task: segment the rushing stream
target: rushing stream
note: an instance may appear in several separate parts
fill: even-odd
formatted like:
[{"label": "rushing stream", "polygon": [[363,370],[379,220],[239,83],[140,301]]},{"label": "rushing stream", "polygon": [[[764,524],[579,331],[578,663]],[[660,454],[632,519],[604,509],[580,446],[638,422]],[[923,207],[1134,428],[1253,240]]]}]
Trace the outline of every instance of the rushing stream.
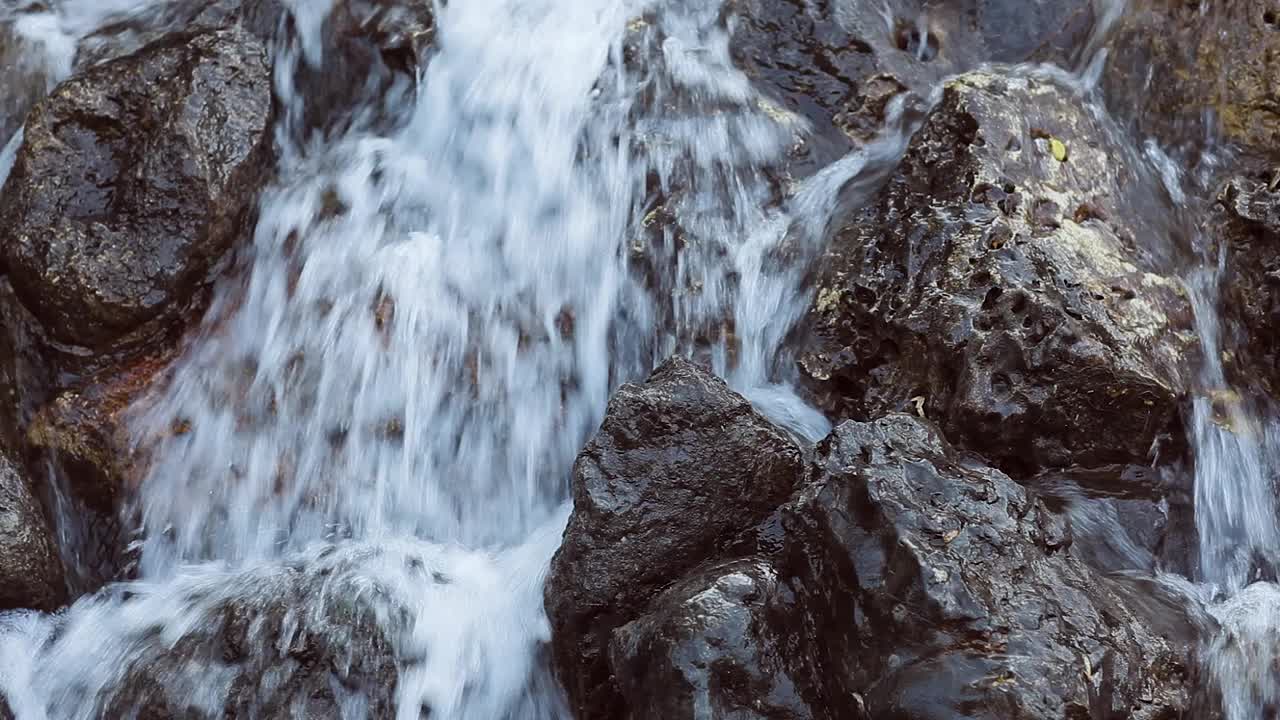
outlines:
[{"label": "rushing stream", "polygon": [[[453,0],[438,7],[436,48],[412,101],[397,107],[393,131],[376,132],[364,123],[324,143],[291,140],[308,101],[287,85],[295,63],[324,63],[315,51],[326,0],[294,0],[297,33],[280,36],[275,51],[277,83],[286,101],[278,182],[264,196],[244,283],[222,291],[162,394],[137,407],[132,426],[139,443],[161,438],[138,494],[140,579],[84,599],[56,618],[31,613],[0,618],[0,684],[20,720],[100,717],[128,665],[157,643],[172,645],[237,602],[269,612],[272,577],[292,571],[319,588],[281,621],[295,634],[335,632],[328,620],[352,596],[365,597],[395,656],[397,716],[485,720],[566,717],[541,649],[550,632],[542,610],[542,582],[569,511],[567,481],[574,456],[602,418],[610,392],[673,352],[702,354],[765,414],[808,441],[827,434],[829,422],[797,396],[784,340],[810,300],[803,280],[835,214],[860,201],[902,154],[922,108],[898,100],[878,138],[847,156],[830,158],[780,198],[769,174],[813,128],[777,110],[733,63],[718,4],[679,0]],[[1196,449],[1195,482],[1202,573],[1196,593],[1218,603],[1229,640],[1209,640],[1205,659],[1224,689],[1231,720],[1257,717],[1261,705],[1280,701],[1274,673],[1280,591],[1252,580],[1272,576],[1277,539],[1273,483],[1280,430],[1245,404],[1213,401],[1230,393],[1218,356],[1217,267],[1212,259],[1186,273],[1206,357],[1188,419]],[[142,0],[63,0],[19,25],[52,81],[69,74],[76,41],[94,28],[142,8]],[[174,667],[163,691],[210,712],[224,705],[234,678],[194,662]],[[1043,68],[1008,69],[1055,75],[1087,92],[1094,63],[1075,75]],[[346,716],[361,717],[370,701],[356,692],[343,699]],[[19,136],[0,156],[0,174],[6,172]]]}]

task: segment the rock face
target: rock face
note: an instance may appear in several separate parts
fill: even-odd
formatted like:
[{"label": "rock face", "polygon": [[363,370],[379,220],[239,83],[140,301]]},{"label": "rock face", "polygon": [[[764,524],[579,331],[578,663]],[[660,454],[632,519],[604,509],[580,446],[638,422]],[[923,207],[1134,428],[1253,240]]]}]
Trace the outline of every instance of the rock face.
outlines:
[{"label": "rock face", "polygon": [[0,238],[15,291],[59,348],[85,348],[94,353],[127,349],[154,338],[175,324],[208,284],[234,240],[243,235],[252,213],[255,194],[269,166],[270,73],[262,43],[245,31],[234,29],[168,38],[130,57],[99,65],[66,82],[33,109],[0,209]]},{"label": "rock face", "polygon": [[1108,43],[1111,52],[1103,82],[1111,107],[1128,115],[1139,136],[1155,136],[1170,144],[1200,141],[1211,133],[1266,153],[1272,151],[1280,140],[1280,110],[1275,105],[1276,77],[1280,75],[1280,35],[1280,9],[1267,0],[1241,0],[1203,5],[1173,0],[1142,0],[1131,4]]},{"label": "rock face", "polygon": [[[825,708],[835,717],[902,718],[1174,718],[1191,702],[1187,663],[1195,628],[1182,610],[1184,636],[1162,637],[1130,606],[1123,590],[1083,565],[1067,551],[1072,539],[1063,520],[1002,473],[956,455],[929,424],[907,415],[891,415],[871,423],[844,423],[819,445],[813,480],[784,511],[786,574],[794,576],[809,650],[820,666]],[[1161,608],[1166,620],[1181,612],[1173,606]]]},{"label": "rock face", "polygon": [[[574,469],[573,490],[575,509],[547,580],[546,603],[553,627],[553,650],[562,680],[579,717],[619,717],[621,669],[609,665],[614,631],[629,620],[643,615],[666,585],[706,560],[735,556],[734,546],[752,546],[757,526],[789,496],[801,472],[801,452],[790,438],[770,424],[721,381],[684,360],[672,359],[658,368],[644,385],[626,385],[615,394],[602,427],[581,453]],[[634,626],[613,651],[614,658],[629,662],[648,637],[670,631],[659,616],[646,627]],[[710,591],[734,597],[741,582],[767,585],[774,581],[758,574],[752,579],[707,580]],[[684,600],[678,595],[663,602],[676,609]],[[680,670],[654,668],[658,678]],[[729,585],[714,589],[720,580]]]},{"label": "rock face", "polygon": [[805,322],[809,340],[800,360],[819,404],[837,416],[867,419],[891,410],[913,409],[938,421],[955,443],[978,451],[1010,470],[1030,473],[1038,468],[1146,461],[1178,427],[1182,387],[1179,374],[1194,346],[1189,305],[1180,285],[1157,271],[1164,259],[1140,240],[1159,229],[1147,226],[1141,236],[1124,218],[1157,216],[1155,198],[1132,195],[1128,186],[1151,187],[1128,166],[1122,144],[1068,92],[1045,79],[972,73],[947,83],[939,103],[913,138],[900,166],[872,202],[843,220],[818,264],[816,297]]},{"label": "rock face", "polygon": [[48,525],[27,481],[9,457],[0,454],[0,610],[27,608],[51,611],[65,603],[67,595],[62,566]]},{"label": "rock face", "polygon": [[1233,331],[1227,340],[1233,353],[1226,355],[1226,368],[1238,383],[1264,387],[1274,392],[1280,385],[1280,335],[1275,330],[1280,324],[1280,193],[1270,177],[1258,178],[1241,175],[1227,180],[1218,196],[1218,206],[1221,211],[1210,226],[1211,233],[1227,250],[1227,262],[1222,282],[1222,313]]}]

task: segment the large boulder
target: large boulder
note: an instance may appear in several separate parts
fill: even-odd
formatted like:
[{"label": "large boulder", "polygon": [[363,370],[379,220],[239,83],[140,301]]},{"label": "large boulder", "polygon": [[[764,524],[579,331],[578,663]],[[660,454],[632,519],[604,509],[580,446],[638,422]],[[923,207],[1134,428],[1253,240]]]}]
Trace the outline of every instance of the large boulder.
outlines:
[{"label": "large boulder", "polygon": [[1019,474],[1052,467],[1139,462],[1176,453],[1184,368],[1196,347],[1185,290],[1160,270],[1171,265],[1161,197],[1133,189],[1158,187],[1126,153],[1127,144],[1075,94],[1039,74],[976,72],[950,80],[886,186],[866,205],[839,221],[826,254],[817,264],[816,295],[801,330],[808,334],[800,360],[817,403],[836,416],[869,419],[891,410],[911,409],[938,421],[955,443],[978,451]]},{"label": "large boulder", "polygon": [[62,564],[50,528],[27,480],[13,460],[6,455],[0,455],[0,610],[26,608],[50,611],[58,608],[68,599]]},{"label": "large boulder", "polygon": [[[671,359],[658,368],[644,384],[622,386],[611,401],[602,427],[580,454],[573,473],[574,512],[552,564],[546,587],[546,608],[553,627],[553,653],[559,675],[579,717],[622,717],[621,669],[610,665],[610,647],[615,629],[644,614],[665,587],[705,561],[730,559],[753,546],[757,527],[790,495],[801,474],[801,452],[793,440],[768,422],[722,382],[684,359]],[[635,654],[626,648],[663,629],[634,627],[612,657],[626,662]]]},{"label": "large boulder", "polygon": [[[1110,54],[1102,82],[1112,109],[1129,120],[1140,136],[1154,136],[1171,145],[1200,143],[1212,135],[1270,154],[1280,141],[1280,111],[1275,102],[1280,65],[1280,10],[1271,0],[1234,0],[1226,2],[1199,3],[1176,0],[1139,0],[1130,3],[1107,43]],[[1195,163],[1196,153],[1190,151],[1185,157]]]},{"label": "large boulder", "polygon": [[98,65],[63,83],[30,112],[22,145],[0,201],[0,243],[17,297],[38,319],[60,357],[98,356],[130,350],[148,343],[182,323],[199,301],[235,240],[243,236],[252,219],[256,193],[270,168],[270,70],[261,40],[237,27],[226,30],[168,37],[129,57]]},{"label": "large boulder", "polygon": [[1202,615],[1181,604],[1176,594],[1126,588],[1123,582],[1095,572],[1067,552],[1072,539],[1065,523],[1008,476],[954,452],[928,422],[898,413],[870,423],[846,422],[819,445],[812,481],[784,512],[784,577],[791,577],[803,621],[792,620],[805,652],[813,656],[825,696],[821,704],[832,717],[937,719],[962,717],[1008,720],[1051,718],[1165,718],[1182,716],[1191,701],[1190,662]]}]

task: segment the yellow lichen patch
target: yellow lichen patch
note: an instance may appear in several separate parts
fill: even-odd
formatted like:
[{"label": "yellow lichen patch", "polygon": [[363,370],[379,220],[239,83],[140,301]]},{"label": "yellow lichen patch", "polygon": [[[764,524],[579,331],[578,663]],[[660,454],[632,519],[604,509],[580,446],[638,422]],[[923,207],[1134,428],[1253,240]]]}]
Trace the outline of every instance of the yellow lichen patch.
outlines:
[{"label": "yellow lichen patch", "polygon": [[826,313],[836,308],[842,296],[843,291],[833,288],[824,288],[819,290],[815,302],[815,309],[820,313]]},{"label": "yellow lichen patch", "polygon": [[1050,150],[1053,157],[1060,162],[1065,162],[1067,158],[1067,149],[1064,143],[1056,138],[1050,138],[1048,141]]},{"label": "yellow lichen patch", "polygon": [[781,124],[788,125],[794,123],[794,116],[785,110],[763,99],[758,99],[757,102],[759,109],[772,119]]}]

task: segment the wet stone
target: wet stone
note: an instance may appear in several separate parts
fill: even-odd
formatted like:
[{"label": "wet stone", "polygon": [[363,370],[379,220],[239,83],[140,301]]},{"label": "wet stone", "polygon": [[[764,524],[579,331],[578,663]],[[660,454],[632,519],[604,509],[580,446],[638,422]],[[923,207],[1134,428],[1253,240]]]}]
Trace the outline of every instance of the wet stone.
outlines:
[{"label": "wet stone", "polygon": [[[825,256],[817,262],[816,294],[804,324],[807,336],[800,362],[816,402],[836,416],[864,419],[907,408],[939,422],[953,441],[1017,473],[1031,474],[1043,468],[1137,462],[1177,458],[1183,383],[1181,372],[1195,352],[1190,307],[1158,244],[1144,245],[1129,218],[1168,217],[1153,198],[1127,190],[1154,181],[1126,162],[1123,144],[1064,88],[1033,75],[1000,77],[979,71],[950,81],[888,183],[870,203],[840,219]],[[1068,162],[1052,156],[1050,139],[1058,139],[1071,149]]]},{"label": "wet stone", "polygon": [[[787,545],[778,574],[790,578],[802,622],[792,618],[801,657],[814,657],[823,698],[818,704],[835,718],[982,718],[1008,720],[1090,717],[1169,718],[1191,707],[1190,663],[1202,613],[1173,594],[1139,590],[1094,571],[1067,551],[1071,541],[1062,519],[1005,474],[956,453],[928,422],[906,415],[891,415],[871,423],[845,422],[818,446],[813,479],[784,510]],[[1132,601],[1143,592],[1166,599],[1145,605]]]},{"label": "wet stone", "polygon": [[13,460],[6,455],[0,455],[0,611],[17,608],[26,608],[53,611],[68,600],[63,568],[52,534],[30,484]]},{"label": "wet stone", "polygon": [[[801,473],[801,455],[796,443],[757,413],[748,402],[715,377],[684,359],[672,358],[655,370],[645,384],[623,386],[614,396],[600,430],[580,454],[574,468],[573,490],[575,510],[551,567],[546,587],[546,608],[553,627],[552,648],[559,675],[578,714],[584,717],[618,717],[626,703],[609,658],[612,632],[628,619],[643,615],[668,583],[707,559],[727,559],[751,546],[756,527],[789,496]],[[624,661],[636,652],[623,647],[617,656]],[[657,628],[635,629],[637,636],[662,631]]]},{"label": "wet stone", "polygon": [[43,327],[55,355],[70,363],[86,354],[121,353],[162,336],[190,314],[236,240],[245,236],[258,188],[270,167],[270,74],[263,44],[237,27],[231,30],[174,36],[135,55],[96,66],[65,82],[33,109],[0,209],[0,236],[15,292]]}]

